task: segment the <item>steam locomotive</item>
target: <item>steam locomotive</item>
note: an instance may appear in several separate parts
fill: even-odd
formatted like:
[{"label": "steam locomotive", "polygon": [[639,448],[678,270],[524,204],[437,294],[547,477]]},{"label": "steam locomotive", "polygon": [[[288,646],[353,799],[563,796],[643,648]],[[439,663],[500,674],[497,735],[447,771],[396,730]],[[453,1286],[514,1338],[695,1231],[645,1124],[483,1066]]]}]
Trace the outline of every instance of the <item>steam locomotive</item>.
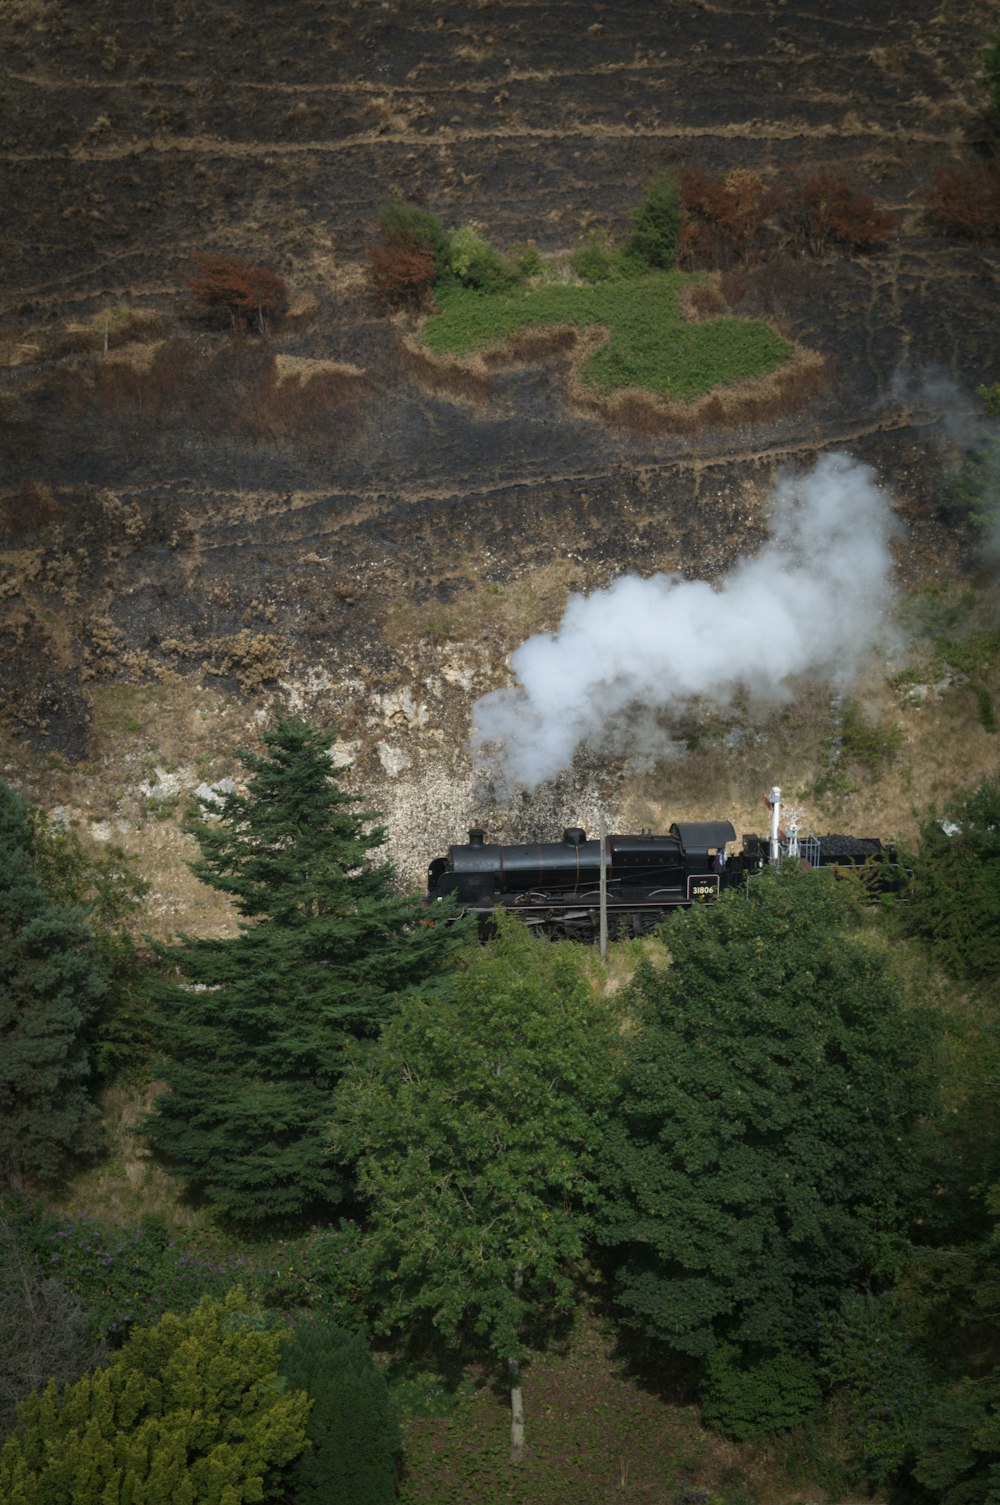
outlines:
[{"label": "steam locomotive", "polygon": [[[647,934],[675,908],[712,900],[768,865],[790,857],[816,867],[857,868],[880,856],[895,862],[895,853],[876,838],[798,836],[794,825],[788,835],[775,824],[770,838],[743,836],[741,851],[730,856],[726,849],[737,837],[729,820],[672,823],[667,834],[610,835],[606,838],[604,860],[608,935],[619,938]],[[450,846],[447,856],[433,859],[428,868],[428,904],[452,895],[463,912],[476,914],[485,933],[497,906],[510,911],[547,938],[592,941],[598,935],[601,897],[601,844],[578,827],[566,828],[561,842],[499,846],[487,842],[482,828],[474,827],[467,844]]]}]

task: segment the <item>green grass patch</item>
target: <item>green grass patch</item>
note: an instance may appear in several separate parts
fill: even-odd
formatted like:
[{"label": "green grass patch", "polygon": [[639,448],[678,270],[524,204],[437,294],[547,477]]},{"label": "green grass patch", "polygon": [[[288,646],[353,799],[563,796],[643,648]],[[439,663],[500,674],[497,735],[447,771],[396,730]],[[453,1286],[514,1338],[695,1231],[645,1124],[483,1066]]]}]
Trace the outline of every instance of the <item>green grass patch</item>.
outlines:
[{"label": "green grass patch", "polygon": [[502,345],[527,326],[570,324],[582,329],[603,326],[609,330],[608,340],[583,363],[581,381],[606,394],[624,387],[638,387],[690,403],[715,388],[762,377],[779,367],[790,355],[793,347],[764,322],[731,318],[691,321],[685,315],[682,299],[684,285],[701,279],[676,271],[664,271],[593,285],[548,284],[489,295],[461,286],[440,290],[440,312],[425,323],[422,340],[434,353],[463,355]]}]

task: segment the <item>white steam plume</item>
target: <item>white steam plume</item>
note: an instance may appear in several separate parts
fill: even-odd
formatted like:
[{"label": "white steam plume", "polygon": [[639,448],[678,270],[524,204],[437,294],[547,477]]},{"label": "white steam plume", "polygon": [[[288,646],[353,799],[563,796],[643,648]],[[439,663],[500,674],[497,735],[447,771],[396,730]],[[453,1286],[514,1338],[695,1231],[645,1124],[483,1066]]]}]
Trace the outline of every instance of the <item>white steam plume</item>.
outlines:
[{"label": "white steam plume", "polygon": [[777,487],[768,542],[758,557],[739,562],[717,586],[661,574],[645,579],[628,575],[589,596],[572,595],[557,631],[528,638],[511,657],[518,685],[483,696],[473,707],[473,745],[483,755],[494,750],[506,783],[529,790],[567,768],[578,748],[604,749],[632,745],[632,730],[648,742],[650,717],[685,708],[700,697],[724,707],[740,694],[772,702],[790,697],[792,680],[808,674],[844,687],[883,632],[892,599],[890,537],[895,525],[887,494],[878,486],[872,469],[844,454],[829,454],[804,476],[786,476]]}]

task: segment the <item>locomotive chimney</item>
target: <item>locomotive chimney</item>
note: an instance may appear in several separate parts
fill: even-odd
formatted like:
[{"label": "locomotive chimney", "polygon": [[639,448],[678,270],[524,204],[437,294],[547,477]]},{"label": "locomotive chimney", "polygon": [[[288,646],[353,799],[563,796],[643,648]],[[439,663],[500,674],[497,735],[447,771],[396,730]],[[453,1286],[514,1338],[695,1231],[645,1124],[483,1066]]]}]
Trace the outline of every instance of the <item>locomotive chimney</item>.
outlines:
[{"label": "locomotive chimney", "polygon": [[563,839],[564,843],[572,846],[580,846],[585,842],[586,838],[585,832],[583,828],[575,827],[564,829]]},{"label": "locomotive chimney", "polygon": [[485,832],[483,828],[479,827],[474,827],[469,829],[469,845],[475,847],[482,847],[484,843]]}]

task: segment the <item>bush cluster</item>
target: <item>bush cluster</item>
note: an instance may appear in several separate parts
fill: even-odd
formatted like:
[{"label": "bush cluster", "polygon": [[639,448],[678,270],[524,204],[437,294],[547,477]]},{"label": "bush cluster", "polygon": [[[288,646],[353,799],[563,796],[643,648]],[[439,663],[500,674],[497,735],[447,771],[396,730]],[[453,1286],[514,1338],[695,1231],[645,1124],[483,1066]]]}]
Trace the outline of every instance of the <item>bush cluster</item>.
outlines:
[{"label": "bush cluster", "polygon": [[203,307],[214,312],[224,312],[233,331],[253,330],[263,335],[267,334],[273,324],[287,309],[287,286],[279,275],[268,268],[253,266],[233,256],[221,256],[197,253],[193,257],[194,273],[177,273],[177,280],[190,291]]},{"label": "bush cluster", "polygon": [[[541,259],[533,241],[502,252],[473,225],[466,224],[449,233],[436,215],[415,206],[394,202],[381,208],[378,220],[378,237],[364,255],[369,296],[384,312],[399,309],[426,311],[450,289],[458,288],[495,296],[521,289],[541,272]],[[593,231],[570,256],[570,267],[581,280],[597,283],[625,274],[639,275],[650,269],[670,269],[675,265],[682,214],[680,190],[675,179],[663,174],[654,177],[635,213],[630,234],[621,248],[615,248],[604,231]]]},{"label": "bush cluster", "polygon": [[87,1217],[61,1218],[27,1199],[17,1198],[5,1204],[4,1213],[22,1251],[37,1267],[78,1297],[86,1309],[91,1336],[118,1348],[135,1327],[149,1325],[169,1311],[183,1313],[191,1310],[204,1295],[219,1297],[249,1273],[243,1258],[223,1257],[175,1239],[161,1219],[150,1215],[128,1228]]},{"label": "bush cluster", "polygon": [[678,256],[683,266],[742,266],[772,252],[790,250],[799,255],[821,257],[830,250],[857,251],[876,249],[886,242],[896,223],[896,215],[878,210],[872,197],[853,186],[842,174],[832,172],[794,173],[770,187],[756,174],[739,168],[720,179],[687,168],[681,175],[681,195],[685,219]]}]

